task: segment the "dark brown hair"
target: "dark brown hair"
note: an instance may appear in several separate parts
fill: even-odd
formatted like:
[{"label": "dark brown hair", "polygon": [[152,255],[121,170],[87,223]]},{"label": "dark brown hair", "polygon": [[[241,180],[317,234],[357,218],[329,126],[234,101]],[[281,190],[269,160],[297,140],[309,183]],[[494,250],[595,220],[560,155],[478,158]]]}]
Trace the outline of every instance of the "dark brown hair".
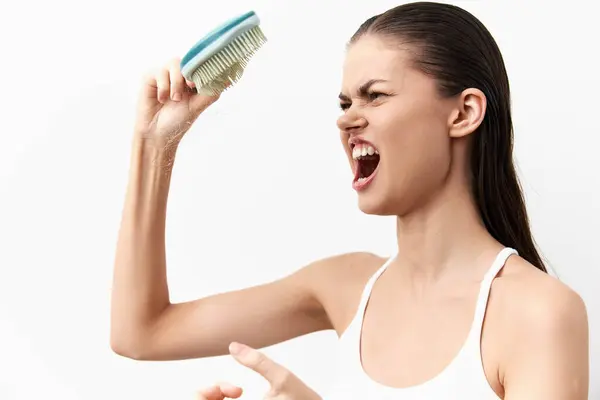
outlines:
[{"label": "dark brown hair", "polygon": [[470,158],[473,194],[481,217],[488,231],[497,241],[518,251],[520,256],[542,271],[547,271],[532,236],[523,193],[517,176],[513,159],[513,131],[509,83],[502,55],[492,35],[478,19],[468,12],[456,6],[431,2],[415,2],[396,7],[366,20],[350,40],[350,45],[366,34],[378,35],[414,49],[414,64],[420,71],[433,77],[437,82],[441,95],[449,97],[458,95],[467,88],[477,88],[485,94],[487,102],[486,113],[482,123],[472,138]]}]

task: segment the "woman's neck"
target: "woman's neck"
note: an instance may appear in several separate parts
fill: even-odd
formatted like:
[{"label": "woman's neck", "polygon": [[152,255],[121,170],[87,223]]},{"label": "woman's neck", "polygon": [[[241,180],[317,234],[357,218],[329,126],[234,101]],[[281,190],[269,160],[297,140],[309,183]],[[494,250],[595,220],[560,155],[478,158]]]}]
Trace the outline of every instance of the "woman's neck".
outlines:
[{"label": "woman's neck", "polygon": [[438,281],[442,277],[451,275],[458,276],[468,272],[465,267],[472,266],[482,257],[486,257],[493,252],[497,251],[502,247],[487,231],[479,215],[474,199],[466,185],[453,185],[446,188],[426,204],[410,213],[397,218],[397,228],[398,256],[394,263],[402,268],[414,281]]}]

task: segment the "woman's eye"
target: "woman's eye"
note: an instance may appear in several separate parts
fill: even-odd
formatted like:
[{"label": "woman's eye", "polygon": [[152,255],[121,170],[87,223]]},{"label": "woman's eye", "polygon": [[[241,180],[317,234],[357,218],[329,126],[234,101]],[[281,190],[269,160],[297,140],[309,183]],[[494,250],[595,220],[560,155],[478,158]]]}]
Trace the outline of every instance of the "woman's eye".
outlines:
[{"label": "woman's eye", "polygon": [[350,103],[340,103],[340,107],[342,111],[346,111],[351,105]]},{"label": "woman's eye", "polygon": [[386,96],[385,95],[384,93],[376,92],[370,92],[369,95],[369,100],[371,100],[372,101],[377,99],[382,96]]}]

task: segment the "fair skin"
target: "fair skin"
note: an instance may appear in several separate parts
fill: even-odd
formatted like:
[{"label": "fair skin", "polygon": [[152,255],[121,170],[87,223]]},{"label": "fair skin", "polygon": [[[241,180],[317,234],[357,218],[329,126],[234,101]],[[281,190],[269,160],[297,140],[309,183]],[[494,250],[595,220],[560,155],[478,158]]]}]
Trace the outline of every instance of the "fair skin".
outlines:
[{"label": "fair skin", "polygon": [[[263,353],[242,344],[234,342],[229,346],[231,354],[237,362],[262,376],[268,383],[270,388],[263,398],[265,400],[323,400],[319,395],[305,384],[296,376],[282,366],[267,357]],[[222,400],[228,398],[239,398],[243,392],[243,388],[227,383],[220,383],[204,388],[197,393],[197,400]]]},{"label": "fair skin", "polygon": [[[401,252],[375,284],[364,320],[361,355],[364,369],[371,379],[392,387],[406,387],[427,381],[443,370],[460,348],[470,327],[480,281],[502,246],[489,235],[478,216],[468,183],[468,145],[470,136],[481,123],[487,105],[485,96],[478,89],[467,89],[458,97],[442,99],[437,92],[434,80],[410,67],[408,52],[391,47],[378,38],[366,36],[349,48],[344,68],[341,96],[344,111],[338,121],[342,144],[353,170],[352,145],[367,140],[381,155],[376,175],[366,188],[358,191],[358,206],[364,213],[397,216],[397,242]],[[312,332],[333,329],[341,336],[353,317],[366,281],[386,260],[367,252],[338,255],[309,264],[286,278],[254,287],[176,304],[170,302],[167,283],[164,239],[167,200],[173,163],[181,138],[200,114],[219,98],[196,95],[187,89],[176,60],[148,77],[142,89],[135,128],[130,176],[116,256],[112,305],[111,344],[115,352],[134,359],[163,360],[198,358],[228,354],[231,342],[240,342],[258,349]],[[586,309],[580,297],[564,284],[542,272],[518,256],[511,256],[493,283],[482,336],[482,361],[488,382],[499,397],[508,400],[585,400],[588,392],[588,331]],[[292,393],[281,399],[307,398]]]}]

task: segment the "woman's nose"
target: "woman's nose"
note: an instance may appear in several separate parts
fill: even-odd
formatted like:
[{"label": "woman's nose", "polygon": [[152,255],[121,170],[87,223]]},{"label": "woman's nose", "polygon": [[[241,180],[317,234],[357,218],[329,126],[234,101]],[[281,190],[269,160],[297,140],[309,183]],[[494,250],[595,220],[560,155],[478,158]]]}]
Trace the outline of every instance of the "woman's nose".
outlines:
[{"label": "woman's nose", "polygon": [[338,119],[338,125],[339,129],[349,134],[359,132],[363,130],[368,124],[368,121],[363,117],[354,112],[353,113],[347,112]]}]

